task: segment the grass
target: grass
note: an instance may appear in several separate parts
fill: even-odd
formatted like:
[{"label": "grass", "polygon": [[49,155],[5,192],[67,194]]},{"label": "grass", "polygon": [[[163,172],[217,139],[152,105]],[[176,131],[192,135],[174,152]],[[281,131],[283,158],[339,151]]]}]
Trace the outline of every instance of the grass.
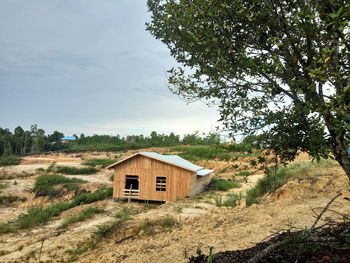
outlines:
[{"label": "grass", "polygon": [[14,156],[13,155],[9,156],[4,156],[0,157],[0,166],[4,166],[17,165],[20,163],[20,158],[18,156]]},{"label": "grass", "polygon": [[116,162],[118,160],[108,159],[91,159],[89,160],[85,160],[87,161],[83,162],[83,165],[85,165],[93,167],[99,166],[103,168],[108,166]]},{"label": "grass", "polygon": [[217,159],[225,161],[235,160],[240,157],[255,156],[259,155],[259,151],[252,152],[251,150],[248,152],[239,152],[243,149],[234,148],[230,149],[226,149],[222,147],[218,146],[210,146],[212,147],[206,146],[181,146],[179,147],[173,147],[169,149],[173,152],[180,152],[179,156],[190,161],[197,161],[202,160]]},{"label": "grass", "polygon": [[237,194],[233,193],[226,195],[226,196],[225,200],[221,194],[217,194],[214,198],[216,206],[221,207],[234,207],[236,206],[238,201],[242,199],[242,194]]},{"label": "grass", "polygon": [[94,174],[98,172],[98,169],[97,169],[93,167],[85,167],[79,168],[75,167],[63,166],[59,166],[57,167],[56,167],[55,171],[62,174],[71,175],[87,175]]},{"label": "grass", "polygon": [[115,214],[115,216],[116,218],[122,221],[125,221],[129,219],[131,215],[133,215],[137,213],[136,211],[128,207],[124,207],[119,211]]},{"label": "grass", "polygon": [[24,197],[22,197],[10,195],[4,195],[0,196],[0,206],[3,205],[8,206],[13,203],[16,202],[20,201],[21,202],[25,201],[27,199]]},{"label": "grass", "polygon": [[40,206],[30,208],[27,213],[19,216],[14,222],[6,223],[0,223],[0,233],[6,233],[6,231],[13,231],[17,229],[23,229],[47,222],[51,217],[57,216],[64,211],[83,204],[87,204],[91,203],[111,197],[113,192],[112,187],[104,187],[106,188],[101,188],[92,193],[88,193],[78,194],[72,201],[68,202],[61,202],[44,208]]},{"label": "grass", "polygon": [[168,232],[172,230],[173,228],[178,227],[180,226],[180,222],[178,222],[175,218],[169,216],[162,218],[158,219],[148,220],[144,221],[139,227],[138,230],[143,232],[146,235],[154,235],[157,231],[157,230],[161,232]]},{"label": "grass", "polygon": [[8,187],[8,184],[6,183],[1,183],[0,181],[0,189],[4,189]]},{"label": "grass", "polygon": [[96,207],[88,207],[79,213],[78,215],[70,217],[64,220],[62,224],[61,225],[62,228],[66,228],[68,226],[77,222],[85,221],[86,220],[92,218],[95,214],[99,214],[104,212],[104,210]]},{"label": "grass", "polygon": [[285,167],[280,167],[276,169],[270,169],[265,177],[261,178],[257,183],[256,186],[250,189],[246,193],[246,202],[248,206],[258,202],[258,199],[264,195],[275,191],[281,187],[291,179],[302,178],[315,178],[316,174],[313,170],[316,168],[327,168],[337,166],[336,162],[329,160],[321,160],[318,162],[311,162],[313,161],[298,163],[293,163],[289,166]]},{"label": "grass", "polygon": [[137,213],[137,211],[127,207],[123,207],[115,216],[118,220],[100,225],[98,225],[96,230],[93,232],[92,239],[86,242],[81,244],[75,249],[71,251],[70,250],[71,260],[73,260],[74,259],[81,254],[87,251],[88,249],[93,248],[105,237],[114,232],[120,229],[122,229],[125,224],[126,221],[130,219],[131,215],[133,215]]},{"label": "grass", "polygon": [[237,176],[246,177],[252,174],[250,173],[252,172],[246,171],[242,171],[234,175]]},{"label": "grass", "polygon": [[[51,197],[58,196],[62,193],[63,189],[70,191],[74,190],[78,192],[79,188],[78,184],[85,183],[86,181],[81,179],[75,178],[68,178],[64,176],[55,174],[44,174],[37,177],[33,190],[36,194],[36,196],[47,196]],[[60,187],[58,188],[54,186],[60,185]]]},{"label": "grass", "polygon": [[226,191],[233,188],[238,188],[242,186],[239,183],[228,180],[221,178],[212,178],[209,185],[209,189],[211,190]]}]

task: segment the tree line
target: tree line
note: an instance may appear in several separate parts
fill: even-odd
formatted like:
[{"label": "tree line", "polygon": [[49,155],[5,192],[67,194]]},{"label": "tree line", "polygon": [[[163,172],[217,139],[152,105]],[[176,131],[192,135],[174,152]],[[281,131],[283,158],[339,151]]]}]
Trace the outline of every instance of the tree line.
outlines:
[{"label": "tree line", "polygon": [[169,135],[165,134],[161,134],[154,131],[148,136],[140,135],[130,135],[123,137],[119,135],[114,136],[108,135],[98,135],[86,136],[82,133],[80,136],[74,135],[77,140],[67,143],[62,143],[61,138],[65,137],[63,132],[55,131],[50,134],[46,134],[44,130],[35,125],[31,125],[30,130],[25,130],[20,126],[16,127],[13,132],[6,128],[0,128],[0,156],[19,155],[19,156],[55,151],[72,152],[92,150],[113,150],[123,150],[153,147],[168,147],[186,144],[191,145],[214,145],[220,143],[220,135],[215,133],[205,134],[194,133],[185,135],[182,137],[171,132]]}]

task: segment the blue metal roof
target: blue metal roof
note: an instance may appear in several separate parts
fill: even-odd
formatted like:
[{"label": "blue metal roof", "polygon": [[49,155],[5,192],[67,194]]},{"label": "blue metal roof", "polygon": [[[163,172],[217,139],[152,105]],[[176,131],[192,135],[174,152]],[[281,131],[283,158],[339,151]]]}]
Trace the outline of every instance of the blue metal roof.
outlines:
[{"label": "blue metal roof", "polygon": [[183,167],[190,170],[196,171],[204,168],[199,166],[198,166],[176,155],[163,155],[153,152],[140,152],[141,154],[161,160],[175,165]]},{"label": "blue metal roof", "polygon": [[213,170],[206,169],[202,169],[196,172],[198,173],[195,173],[199,176],[204,176],[208,175],[213,172],[215,171]]},{"label": "blue metal roof", "polygon": [[66,136],[60,139],[63,140],[70,140],[71,141],[76,140],[76,137],[74,136]]},{"label": "blue metal roof", "polygon": [[153,152],[139,152],[122,160],[108,166],[105,168],[109,169],[131,158],[140,154],[141,155],[171,164],[191,171],[196,173],[196,175],[200,176],[204,176],[208,175],[213,172],[213,170],[203,169],[203,167],[199,166],[196,165],[176,155],[163,155]]}]

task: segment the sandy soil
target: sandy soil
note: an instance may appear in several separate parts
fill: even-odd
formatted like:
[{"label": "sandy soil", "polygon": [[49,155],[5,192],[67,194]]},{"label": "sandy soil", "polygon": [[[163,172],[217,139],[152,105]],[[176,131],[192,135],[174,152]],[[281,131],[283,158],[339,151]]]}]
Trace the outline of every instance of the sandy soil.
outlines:
[{"label": "sandy soil", "polygon": [[[186,262],[184,255],[188,256],[193,255],[200,246],[204,253],[208,253],[208,246],[214,246],[214,252],[246,248],[252,246],[273,233],[292,227],[301,228],[310,226],[315,221],[315,213],[319,213],[337,191],[343,191],[345,196],[350,197],[348,180],[339,167],[320,169],[316,178],[292,181],[288,183],[280,189],[266,198],[261,204],[245,207],[244,201],[236,208],[216,207],[212,196],[206,194],[199,198],[188,198],[163,204],[155,208],[138,214],[128,221],[123,229],[103,239],[96,247],[79,256],[74,262],[123,262],[127,263],[142,262],[148,263],[155,262]],[[71,262],[69,251],[76,249],[79,245],[89,241],[97,226],[116,220],[114,214],[123,207],[132,207],[139,209],[146,207],[143,203],[133,202],[129,204],[124,202],[115,202],[110,199],[87,205],[79,206],[64,212],[59,216],[42,225],[29,229],[13,233],[0,235],[0,262],[39,262],[39,256],[41,262]],[[35,179],[38,175],[36,169],[41,167],[46,168],[53,162],[61,163],[65,165],[80,166],[83,159],[89,158],[106,157],[108,153],[89,153],[70,155],[61,154],[57,155],[28,157],[18,166],[0,168],[0,173],[12,174],[29,173],[27,177],[8,180],[9,187],[1,190],[0,195],[9,194],[23,195],[27,197],[28,201],[16,204],[12,207],[6,208],[0,208],[1,221],[8,221],[27,211],[28,207],[35,204],[45,205],[58,201],[44,198],[35,198],[31,190]],[[161,218],[170,216],[180,221],[180,226],[175,228],[171,231],[161,231],[149,236],[135,231],[145,220]],[[74,224],[65,229],[59,228],[64,219],[77,214],[88,206],[97,206],[103,208],[106,212],[95,216],[87,221]],[[108,171],[102,170],[99,174],[88,176],[74,176],[90,181],[85,187],[92,188],[102,184],[111,184]],[[244,192],[255,184],[264,174],[257,173],[248,177],[248,183],[242,182],[242,188],[232,189],[229,193],[234,193]],[[350,215],[350,204],[345,199],[339,198],[332,206],[332,210]],[[233,164],[225,162],[208,161],[198,164],[217,171]],[[328,211],[322,220],[341,220],[338,214]],[[229,178],[235,171],[231,170],[221,175]],[[298,161],[307,161],[307,156],[301,156]],[[134,238],[122,239],[134,235]],[[127,155],[134,153],[130,151]],[[16,180],[17,184],[12,184]]]}]

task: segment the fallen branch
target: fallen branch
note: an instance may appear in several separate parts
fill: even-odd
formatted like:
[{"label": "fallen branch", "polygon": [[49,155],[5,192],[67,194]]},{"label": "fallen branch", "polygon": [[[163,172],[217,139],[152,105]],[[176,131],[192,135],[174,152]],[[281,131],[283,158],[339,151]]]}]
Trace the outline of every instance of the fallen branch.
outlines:
[{"label": "fallen branch", "polygon": [[[285,240],[274,243],[263,250],[247,261],[247,263],[257,263],[266,256],[272,251],[278,247],[285,244],[290,240],[287,239]],[[315,228],[317,224],[322,216],[327,210],[332,203],[340,196],[343,194],[341,193],[339,193],[329,201],[322,211],[317,217],[310,229],[310,233],[311,232],[316,229]]]},{"label": "fallen branch", "polygon": [[310,230],[313,231],[315,227],[321,218],[324,213],[326,212],[329,207],[336,199],[342,195],[342,193],[338,193],[337,195],[332,198],[324,208],[322,211],[317,217],[315,221],[311,227]]}]

